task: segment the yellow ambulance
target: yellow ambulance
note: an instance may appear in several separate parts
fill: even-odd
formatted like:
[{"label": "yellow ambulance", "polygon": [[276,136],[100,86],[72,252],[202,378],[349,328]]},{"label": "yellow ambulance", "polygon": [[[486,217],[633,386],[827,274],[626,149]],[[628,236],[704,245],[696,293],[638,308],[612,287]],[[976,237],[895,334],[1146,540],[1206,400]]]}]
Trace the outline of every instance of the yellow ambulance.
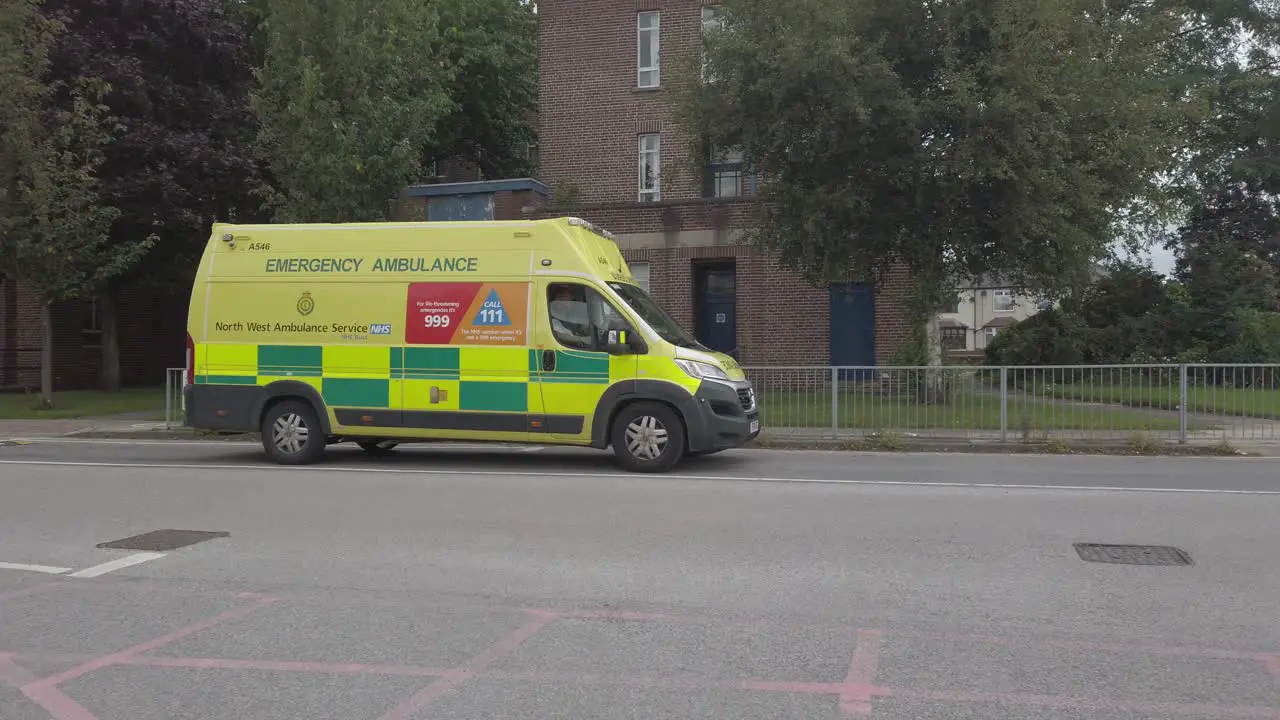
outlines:
[{"label": "yellow ambulance", "polygon": [[201,261],[190,301],[187,341],[186,423],[194,429],[260,433],[267,457],[287,465],[319,461],[329,443],[353,442],[370,453],[384,453],[401,442],[445,440],[551,444],[612,449],[623,468],[639,472],[664,472],[688,455],[708,454],[743,445],[760,432],[755,392],[735,360],[702,346],[637,286],[612,236],[578,218],[531,221],[244,225],[216,224]]}]

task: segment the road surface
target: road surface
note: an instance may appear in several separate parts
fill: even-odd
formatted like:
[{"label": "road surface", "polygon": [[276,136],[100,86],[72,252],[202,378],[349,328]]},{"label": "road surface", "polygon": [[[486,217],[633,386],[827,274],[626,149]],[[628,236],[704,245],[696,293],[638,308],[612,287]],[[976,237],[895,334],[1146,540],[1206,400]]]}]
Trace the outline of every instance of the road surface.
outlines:
[{"label": "road surface", "polygon": [[[746,451],[699,459],[666,477],[620,475],[603,454],[515,448],[421,448],[380,460],[337,449],[322,466],[300,469],[266,466],[254,446],[229,443],[47,441],[0,447],[0,718],[7,720],[231,720],[680,719],[1031,719],[1280,718],[1280,522],[1280,460],[1259,459],[896,455]],[[1176,546],[1192,557],[1189,567],[1085,563],[1073,542]],[[167,528],[218,534],[185,547],[99,548],[100,544]]]}]

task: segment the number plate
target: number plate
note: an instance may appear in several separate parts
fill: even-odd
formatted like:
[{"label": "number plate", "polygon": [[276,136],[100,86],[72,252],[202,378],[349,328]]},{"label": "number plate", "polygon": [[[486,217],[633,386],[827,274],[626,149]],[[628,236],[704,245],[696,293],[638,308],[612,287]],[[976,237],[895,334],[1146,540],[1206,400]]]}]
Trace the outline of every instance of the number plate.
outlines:
[{"label": "number plate", "polygon": [[759,431],[760,424],[758,420],[752,420],[750,423],[750,432],[755,433]]}]

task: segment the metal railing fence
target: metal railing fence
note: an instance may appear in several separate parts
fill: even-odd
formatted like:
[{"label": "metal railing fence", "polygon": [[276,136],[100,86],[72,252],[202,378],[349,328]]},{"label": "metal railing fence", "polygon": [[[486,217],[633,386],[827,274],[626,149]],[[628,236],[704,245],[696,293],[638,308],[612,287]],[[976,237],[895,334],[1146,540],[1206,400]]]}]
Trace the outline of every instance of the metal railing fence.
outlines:
[{"label": "metal railing fence", "polygon": [[185,398],[184,389],[186,385],[186,367],[171,368],[166,368],[165,377],[165,426],[167,430],[184,425],[185,419]]},{"label": "metal railing fence", "polygon": [[895,432],[909,437],[1010,442],[1142,438],[1163,442],[1280,441],[1280,364],[1235,365],[1169,364],[1163,365],[1047,366],[889,366],[865,367],[801,366],[749,366],[744,369],[755,388],[765,434],[841,438]]}]

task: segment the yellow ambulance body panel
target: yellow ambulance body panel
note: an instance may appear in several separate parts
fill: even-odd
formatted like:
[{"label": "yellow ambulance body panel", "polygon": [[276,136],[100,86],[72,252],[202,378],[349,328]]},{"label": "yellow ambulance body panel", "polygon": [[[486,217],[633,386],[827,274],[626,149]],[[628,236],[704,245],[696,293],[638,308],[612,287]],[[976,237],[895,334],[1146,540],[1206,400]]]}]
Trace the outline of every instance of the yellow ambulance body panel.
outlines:
[{"label": "yellow ambulance body panel", "polygon": [[399,442],[441,440],[524,442],[613,448],[625,467],[639,471],[664,471],[689,454],[705,454],[742,445],[760,432],[754,391],[734,359],[701,346],[637,286],[612,236],[582,220],[562,218],[537,221],[263,225],[215,224],[196,277],[189,310],[187,424],[195,428],[231,432],[261,432],[267,455],[284,464],[318,460],[327,444],[352,440],[371,452],[383,452]]}]

